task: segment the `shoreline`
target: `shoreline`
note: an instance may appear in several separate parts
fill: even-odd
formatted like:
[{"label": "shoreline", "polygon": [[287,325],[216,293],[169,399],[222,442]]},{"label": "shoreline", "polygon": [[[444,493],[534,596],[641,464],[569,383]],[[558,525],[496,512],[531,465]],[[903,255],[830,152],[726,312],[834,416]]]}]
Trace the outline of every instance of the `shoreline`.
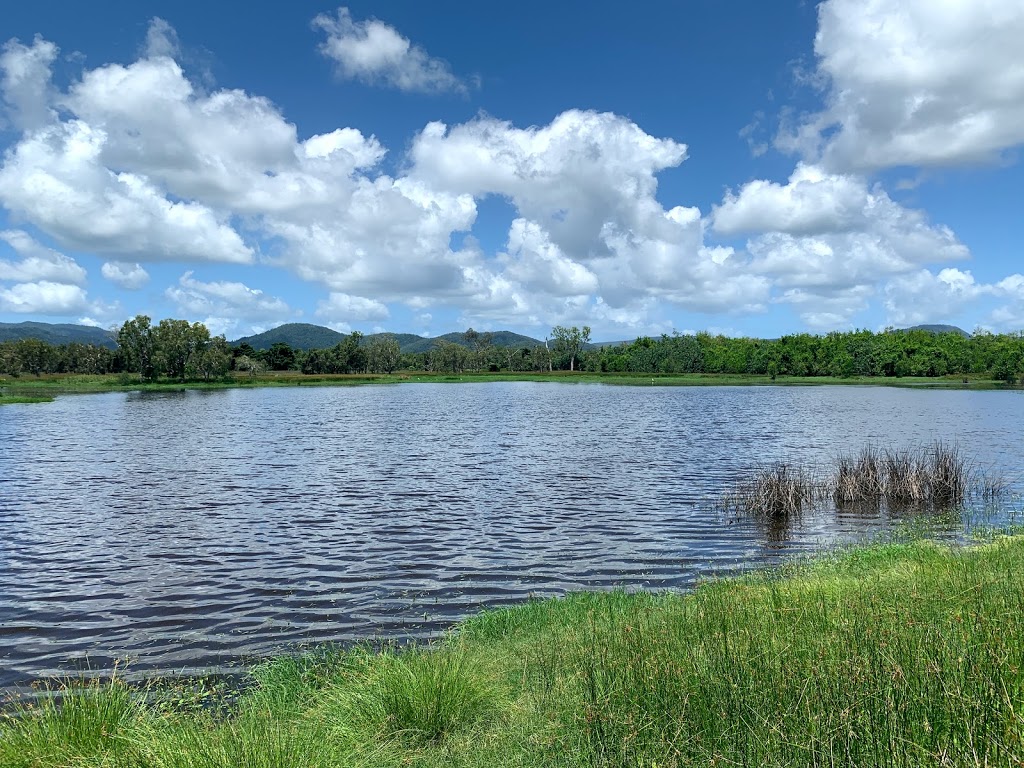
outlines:
[{"label": "shoreline", "polygon": [[389,374],[335,374],[309,375],[291,371],[255,375],[236,375],[226,381],[149,382],[127,381],[122,374],[49,374],[41,376],[0,377],[0,405],[50,402],[57,396],[72,394],[100,394],[112,392],[130,392],[212,390],[277,387],[356,386],[370,384],[531,382],[552,382],[572,384],[601,384],[615,386],[670,386],[674,387],[729,386],[870,386],[918,389],[943,389],[985,391],[1012,391],[1016,390],[996,380],[985,378],[941,377],[862,377],[844,378],[822,377],[798,377],[722,374],[635,374],[572,372],[562,371],[547,373],[467,372],[456,374],[412,371]]},{"label": "shoreline", "polygon": [[117,680],[60,692],[62,710],[47,702],[0,720],[0,764],[13,767],[44,764],[92,766],[273,765],[314,768],[348,765],[687,765],[714,762],[811,766],[834,754],[853,764],[929,765],[946,760],[950,764],[1010,764],[1024,757],[1024,722],[1019,713],[1024,681],[1024,535],[991,534],[985,542],[957,546],[920,540],[859,546],[748,574],[703,583],[690,592],[586,592],[485,612],[462,622],[442,642],[401,650],[319,648],[303,656],[274,658],[250,669],[250,685],[221,706],[201,691],[171,691],[170,700],[142,702],[137,691]]}]

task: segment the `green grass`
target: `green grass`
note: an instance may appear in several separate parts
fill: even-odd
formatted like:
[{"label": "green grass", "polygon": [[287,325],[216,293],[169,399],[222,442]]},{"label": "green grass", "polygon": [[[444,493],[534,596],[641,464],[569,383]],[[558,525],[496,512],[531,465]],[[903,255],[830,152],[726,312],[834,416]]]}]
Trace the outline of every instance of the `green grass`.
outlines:
[{"label": "green grass", "polygon": [[48,402],[58,395],[99,393],[121,391],[155,391],[216,390],[238,388],[296,386],[342,386],[423,382],[438,383],[462,383],[504,381],[522,381],[641,386],[810,386],[835,385],[888,386],[918,388],[997,389],[1003,386],[995,380],[973,378],[966,384],[961,377],[925,378],[894,378],[860,377],[842,379],[827,377],[778,377],[774,380],[767,376],[724,374],[653,374],[597,373],[558,371],[549,373],[479,372],[450,373],[413,371],[388,374],[305,375],[295,371],[261,373],[255,376],[239,373],[224,381],[200,382],[140,382],[136,377],[121,375],[52,374],[39,376],[0,377],[0,404]]},{"label": "green grass", "polygon": [[14,404],[27,404],[51,402],[55,399],[51,396],[40,395],[38,396],[17,395],[13,396],[0,396],[0,406]]},{"label": "green grass", "polygon": [[891,543],[855,549],[777,570],[704,584],[691,593],[582,593],[480,614],[433,647],[383,651],[325,648],[304,656],[275,659],[253,669],[251,684],[223,710],[209,707],[165,708],[120,683],[86,686],[65,695],[63,708],[50,703],[15,710],[0,722],[0,765],[7,767],[202,768],[327,768],[335,766],[826,766],[1012,766],[1024,757],[1024,537],[990,537],[980,546],[954,548],[925,542]]}]

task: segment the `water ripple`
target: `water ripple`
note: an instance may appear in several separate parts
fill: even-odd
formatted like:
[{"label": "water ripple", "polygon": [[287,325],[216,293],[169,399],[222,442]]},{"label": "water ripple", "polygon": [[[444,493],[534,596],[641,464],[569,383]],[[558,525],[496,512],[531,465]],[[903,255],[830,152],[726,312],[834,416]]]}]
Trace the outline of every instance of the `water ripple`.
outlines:
[{"label": "water ripple", "polygon": [[488,384],[121,394],[61,398],[45,406],[5,406],[0,420],[0,688],[82,668],[101,670],[126,656],[139,674],[201,673],[312,642],[424,638],[481,609],[585,588],[684,589],[701,577],[766,563],[874,529],[879,520],[831,515],[812,516],[795,529],[772,532],[718,515],[707,500],[749,470],[775,458],[822,464],[844,447],[913,445],[939,438],[958,441],[964,452],[1015,476],[1019,428],[1024,422],[1024,399],[1008,393],[926,392],[868,388],[655,388],[492,382]]}]

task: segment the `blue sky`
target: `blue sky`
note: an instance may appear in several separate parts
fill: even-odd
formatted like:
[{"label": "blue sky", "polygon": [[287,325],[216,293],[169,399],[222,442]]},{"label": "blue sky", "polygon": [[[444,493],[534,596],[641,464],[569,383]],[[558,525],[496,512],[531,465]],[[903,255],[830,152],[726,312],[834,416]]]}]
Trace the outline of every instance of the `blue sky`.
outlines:
[{"label": "blue sky", "polygon": [[1021,265],[1024,116],[1024,6],[1017,0],[829,0],[825,2],[521,3],[157,3],[132,0],[91,6],[72,2],[12,5],[1,20],[0,321],[38,320],[115,326],[138,313],[200,321],[232,338],[297,320],[350,330],[439,334],[471,327],[543,336],[556,324],[591,325],[598,340],[701,330],[759,336],[943,322],[1008,332],[1024,329],[1024,269]]}]

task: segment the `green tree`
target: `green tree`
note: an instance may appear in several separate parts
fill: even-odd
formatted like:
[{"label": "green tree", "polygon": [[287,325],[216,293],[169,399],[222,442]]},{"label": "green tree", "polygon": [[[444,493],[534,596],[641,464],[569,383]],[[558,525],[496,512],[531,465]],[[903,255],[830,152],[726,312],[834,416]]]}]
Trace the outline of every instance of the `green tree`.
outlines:
[{"label": "green tree", "polygon": [[138,315],[131,320],[125,322],[118,331],[117,341],[119,351],[124,361],[126,370],[138,373],[142,381],[154,377],[154,346],[153,331],[150,318],[144,315]]},{"label": "green tree", "polygon": [[390,374],[397,369],[401,359],[400,345],[396,337],[391,334],[377,334],[371,341],[367,350],[368,367],[372,372]]},{"label": "green tree", "polygon": [[493,334],[489,332],[479,333],[471,327],[462,335],[470,351],[468,362],[472,369],[478,370],[484,367],[488,351],[493,342]]},{"label": "green tree", "polygon": [[16,342],[4,342],[0,344],[0,373],[7,374],[16,377],[20,376],[22,369],[20,354],[18,354]]},{"label": "green tree", "polygon": [[569,370],[574,372],[576,361],[590,341],[591,330],[589,326],[585,326],[581,329],[575,326],[570,327],[556,326],[552,330],[552,334],[555,344],[555,351],[569,357]]},{"label": "green tree", "polygon": [[173,319],[162,319],[153,330],[152,335],[153,339],[155,368],[166,377],[182,381],[194,375],[198,367],[197,361],[210,338],[208,329],[201,322],[192,324],[185,320]]},{"label": "green tree", "polygon": [[430,369],[437,372],[446,371],[453,373],[458,373],[465,369],[469,351],[461,345],[441,339],[437,339],[433,348],[430,352]]},{"label": "green tree", "polygon": [[[186,373],[189,378],[197,378],[207,381],[226,378],[232,362],[231,351],[223,334],[199,342],[194,348],[186,364]],[[202,331],[206,331],[205,327],[201,326]],[[196,329],[197,336],[201,335]]]},{"label": "green tree", "polygon": [[50,372],[55,358],[54,347],[38,339],[32,338],[26,338],[16,342],[17,353],[20,360],[21,369],[38,376],[45,372]]},{"label": "green tree", "polygon": [[258,360],[252,357],[246,355],[242,355],[234,358],[234,367],[236,371],[247,372],[251,378],[265,371],[265,366]]},{"label": "green tree", "polygon": [[271,370],[290,370],[295,368],[296,360],[295,353],[291,346],[285,342],[276,342],[269,349],[264,351],[262,357],[262,362]]}]

